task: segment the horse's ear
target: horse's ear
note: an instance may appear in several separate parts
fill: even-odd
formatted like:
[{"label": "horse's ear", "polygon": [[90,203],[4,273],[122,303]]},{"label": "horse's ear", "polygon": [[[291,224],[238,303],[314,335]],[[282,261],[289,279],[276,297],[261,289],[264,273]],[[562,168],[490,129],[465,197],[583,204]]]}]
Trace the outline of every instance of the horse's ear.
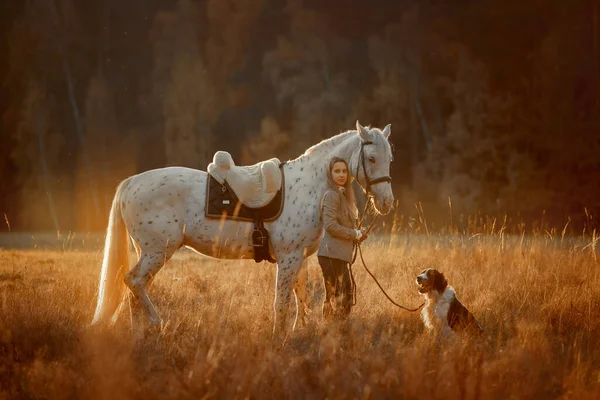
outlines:
[{"label": "horse's ear", "polygon": [[383,130],[382,132],[384,136],[386,139],[389,138],[389,137],[391,133],[391,124],[388,124]]},{"label": "horse's ear", "polygon": [[361,137],[363,141],[368,141],[370,138],[369,134],[369,130],[361,125],[357,119],[356,123],[356,127],[357,131]]}]

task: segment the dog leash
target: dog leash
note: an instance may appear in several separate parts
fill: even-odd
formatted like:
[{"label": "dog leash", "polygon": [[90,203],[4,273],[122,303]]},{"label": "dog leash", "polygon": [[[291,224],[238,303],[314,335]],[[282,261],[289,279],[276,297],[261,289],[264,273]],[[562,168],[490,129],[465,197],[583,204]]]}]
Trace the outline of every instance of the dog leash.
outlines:
[{"label": "dog leash", "polygon": [[383,288],[379,282],[373,274],[367,267],[362,254],[362,250],[359,243],[357,247],[363,266],[367,272],[372,278],[378,286],[379,288],[389,301],[395,306],[410,312],[415,312],[422,308],[425,304],[424,302],[420,305],[414,309],[408,308],[399,304],[392,299]]},{"label": "dog leash", "polygon": [[[424,302],[416,308],[412,309],[401,305],[394,301],[387,293],[383,288],[377,279],[374,275],[368,268],[364,260],[362,252],[361,244],[362,243],[358,242],[354,251],[352,262],[349,266],[352,285],[353,305],[357,304],[356,303],[356,286],[353,274],[352,267],[356,259],[357,254],[359,254],[364,268],[374,281],[382,292],[391,303],[397,307],[410,312],[415,312],[422,308],[426,304]],[[378,215],[376,213],[373,219],[365,232],[366,235],[371,229],[373,227]],[[363,222],[366,213],[369,200],[365,204],[365,208],[363,212],[363,217],[360,222],[359,229]]]}]

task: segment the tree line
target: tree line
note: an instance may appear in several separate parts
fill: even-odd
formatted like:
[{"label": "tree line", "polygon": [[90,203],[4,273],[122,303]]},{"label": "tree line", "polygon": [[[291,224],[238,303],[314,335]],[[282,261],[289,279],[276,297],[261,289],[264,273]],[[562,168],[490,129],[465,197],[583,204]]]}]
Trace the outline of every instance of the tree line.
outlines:
[{"label": "tree line", "polygon": [[0,62],[3,83],[0,162],[1,208],[16,230],[103,230],[115,186],[122,178],[140,171],[174,164],[205,169],[217,149],[231,152],[238,164],[248,164],[272,157],[293,158],[318,141],[353,127],[355,121],[382,127],[391,122],[395,161],[391,170],[398,203],[397,215],[414,215],[418,203],[440,227],[446,221],[450,207],[454,215],[508,215],[515,221],[534,221],[542,217],[561,225],[570,218],[573,226],[589,224],[600,205],[600,96],[599,5],[592,0],[504,2],[422,1],[413,0],[385,1],[167,0],[89,2],[81,0],[30,1],[6,6],[1,16],[4,58]]}]

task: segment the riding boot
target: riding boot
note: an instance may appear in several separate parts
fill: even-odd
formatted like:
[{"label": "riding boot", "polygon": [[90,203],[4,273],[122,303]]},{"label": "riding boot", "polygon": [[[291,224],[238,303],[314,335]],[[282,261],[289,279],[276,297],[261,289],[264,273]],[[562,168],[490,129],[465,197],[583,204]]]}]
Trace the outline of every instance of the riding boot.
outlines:
[{"label": "riding boot", "polygon": [[335,260],[325,257],[318,257],[320,265],[322,269],[324,281],[325,295],[325,299],[323,305],[323,316],[326,321],[329,321],[333,319],[335,314],[334,304],[332,304],[336,294],[336,278],[337,276],[335,266]]},{"label": "riding boot", "polygon": [[347,317],[350,312],[353,305],[353,286],[351,278],[348,264],[346,264],[342,272],[342,280],[341,291],[342,299],[339,312],[343,318]]},{"label": "riding boot", "polygon": [[338,320],[343,320],[347,318],[351,310],[352,304],[352,284],[348,266],[348,264],[339,260],[339,262],[335,264],[336,279],[335,294],[335,318]]}]

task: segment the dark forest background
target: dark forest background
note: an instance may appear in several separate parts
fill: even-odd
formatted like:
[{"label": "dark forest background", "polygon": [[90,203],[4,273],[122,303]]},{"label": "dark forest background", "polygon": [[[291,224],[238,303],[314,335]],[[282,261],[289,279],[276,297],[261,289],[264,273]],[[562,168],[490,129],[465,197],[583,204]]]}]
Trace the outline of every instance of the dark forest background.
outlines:
[{"label": "dark forest background", "polygon": [[395,157],[392,167],[398,215],[415,216],[418,201],[433,225],[447,223],[450,206],[456,222],[461,214],[506,217],[515,224],[541,221],[560,227],[571,218],[570,229],[590,227],[600,206],[600,6],[597,0],[527,0],[523,1],[409,0],[382,1],[166,0],[49,0],[5,1],[0,6],[0,117],[0,212],[5,213],[13,230],[103,231],[115,185],[129,174],[173,164],[205,169],[217,149],[230,151],[239,165],[274,157],[295,158],[311,144],[354,127],[355,121],[382,127],[391,122]]}]

